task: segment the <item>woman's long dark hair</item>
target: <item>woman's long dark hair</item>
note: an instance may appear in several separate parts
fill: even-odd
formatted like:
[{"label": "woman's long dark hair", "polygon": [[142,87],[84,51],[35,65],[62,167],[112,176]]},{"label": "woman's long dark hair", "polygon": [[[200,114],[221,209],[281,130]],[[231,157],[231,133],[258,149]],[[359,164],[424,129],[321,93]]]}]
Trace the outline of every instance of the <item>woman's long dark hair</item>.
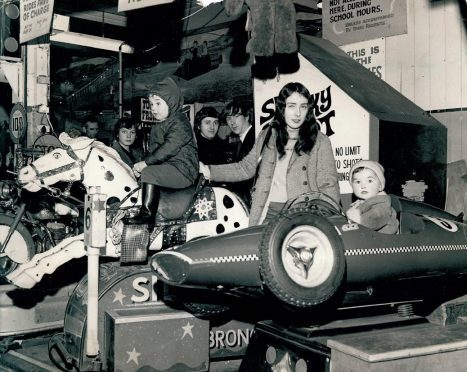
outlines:
[{"label": "woman's long dark hair", "polygon": [[[271,129],[273,128],[277,131],[276,147],[281,159],[285,154],[285,146],[289,138],[287,130],[287,125],[284,116],[286,105],[286,99],[296,92],[305,97],[308,101],[310,106],[312,102],[312,98],[307,88],[299,82],[292,82],[285,85],[281,90],[276,100],[275,116],[271,124]],[[313,114],[313,110],[309,108],[304,122],[299,130],[299,138],[295,145],[294,150],[298,155],[300,152],[309,153],[313,149],[319,129],[318,124]],[[266,137],[265,143],[268,143],[271,131]]]}]

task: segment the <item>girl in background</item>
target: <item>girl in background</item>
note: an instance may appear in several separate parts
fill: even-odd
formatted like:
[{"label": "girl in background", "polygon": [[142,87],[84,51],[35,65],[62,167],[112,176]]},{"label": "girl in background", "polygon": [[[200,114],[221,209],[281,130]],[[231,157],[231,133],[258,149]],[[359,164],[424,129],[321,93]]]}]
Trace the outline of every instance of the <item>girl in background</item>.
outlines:
[{"label": "girl in background", "polygon": [[114,140],[112,146],[118,153],[123,161],[131,168],[133,168],[134,164],[141,161],[144,157],[143,150],[135,146],[134,145],[137,138],[137,130],[135,124],[131,118],[120,118],[116,123],[114,127]]}]

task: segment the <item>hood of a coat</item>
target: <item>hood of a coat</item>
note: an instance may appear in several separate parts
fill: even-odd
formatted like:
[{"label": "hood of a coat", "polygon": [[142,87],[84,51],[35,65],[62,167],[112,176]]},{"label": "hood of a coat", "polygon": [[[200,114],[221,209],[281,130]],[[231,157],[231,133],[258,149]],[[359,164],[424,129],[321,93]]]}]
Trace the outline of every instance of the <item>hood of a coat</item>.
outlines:
[{"label": "hood of a coat", "polygon": [[173,79],[169,77],[165,77],[162,81],[153,84],[149,91],[149,95],[156,95],[162,98],[167,104],[169,108],[169,116],[173,115],[177,111],[182,108],[183,104],[183,97],[180,89]]}]

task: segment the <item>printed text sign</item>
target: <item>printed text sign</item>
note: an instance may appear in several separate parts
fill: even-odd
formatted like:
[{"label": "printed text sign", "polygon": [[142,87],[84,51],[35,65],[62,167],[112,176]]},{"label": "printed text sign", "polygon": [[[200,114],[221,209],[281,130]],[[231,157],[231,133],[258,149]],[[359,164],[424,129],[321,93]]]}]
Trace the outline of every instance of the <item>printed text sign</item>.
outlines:
[{"label": "printed text sign", "polygon": [[24,43],[28,41],[49,33],[53,14],[54,0],[22,0],[20,3],[20,43]]}]

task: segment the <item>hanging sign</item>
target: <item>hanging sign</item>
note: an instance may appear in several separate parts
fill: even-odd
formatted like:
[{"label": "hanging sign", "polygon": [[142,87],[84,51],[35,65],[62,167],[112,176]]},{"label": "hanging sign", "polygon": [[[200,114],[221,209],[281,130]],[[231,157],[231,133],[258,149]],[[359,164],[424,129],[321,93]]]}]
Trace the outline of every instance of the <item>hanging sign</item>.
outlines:
[{"label": "hanging sign", "polygon": [[173,2],[175,0],[119,0],[118,3],[118,12],[137,9],[151,6],[164,4]]},{"label": "hanging sign", "polygon": [[323,2],[322,16],[323,34],[323,38],[328,40],[337,45],[344,45],[378,38],[403,34],[407,34],[407,0],[329,0]]},{"label": "hanging sign", "polygon": [[10,116],[10,120],[9,125],[10,136],[14,144],[19,144],[22,140],[26,133],[27,125],[26,112],[24,108],[21,104],[18,103],[13,106]]},{"label": "hanging sign", "polygon": [[21,0],[20,5],[20,43],[24,43],[28,41],[49,33],[50,31],[53,14],[54,0]]}]

